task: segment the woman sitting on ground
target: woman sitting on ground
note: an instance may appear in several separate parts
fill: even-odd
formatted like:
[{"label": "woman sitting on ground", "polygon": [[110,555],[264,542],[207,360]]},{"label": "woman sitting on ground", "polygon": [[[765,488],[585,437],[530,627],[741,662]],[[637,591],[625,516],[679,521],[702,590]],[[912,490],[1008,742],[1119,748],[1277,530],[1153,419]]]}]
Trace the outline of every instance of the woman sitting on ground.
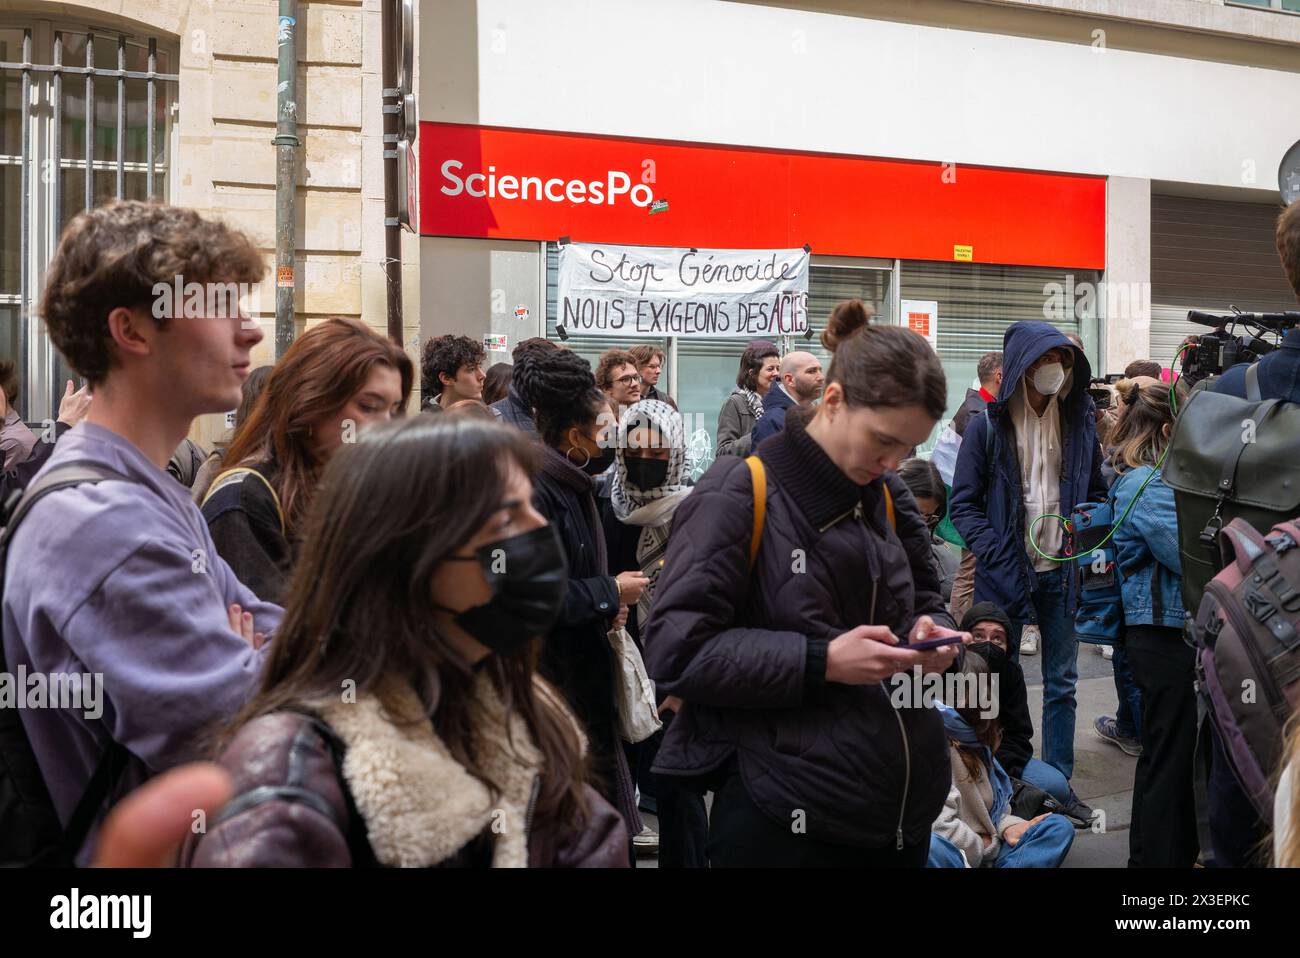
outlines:
[{"label": "woman sitting on ground", "polygon": [[959,678],[965,681],[948,683],[946,701],[938,703],[949,741],[952,783],[946,803],[933,828],[938,840],[931,842],[930,867],[1060,867],[1073,843],[1074,827],[1063,815],[1044,813],[1026,821],[1011,812],[1012,782],[994,755],[1001,738],[995,687],[989,681],[989,667],[979,655],[968,650]]}]

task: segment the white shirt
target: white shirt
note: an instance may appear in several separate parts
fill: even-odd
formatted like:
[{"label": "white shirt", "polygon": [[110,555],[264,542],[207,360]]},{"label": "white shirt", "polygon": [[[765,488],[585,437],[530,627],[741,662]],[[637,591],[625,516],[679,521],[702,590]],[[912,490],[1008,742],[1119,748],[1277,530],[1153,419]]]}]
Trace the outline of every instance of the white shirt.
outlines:
[{"label": "white shirt", "polygon": [[1042,414],[1036,413],[1025,397],[1025,388],[1023,381],[1011,400],[1010,409],[1016,440],[1025,513],[1025,549],[1032,560],[1035,571],[1049,571],[1060,567],[1060,563],[1043,558],[1031,545],[1030,528],[1034,529],[1032,539],[1043,553],[1052,556],[1061,556],[1063,546],[1063,525],[1059,519],[1046,519],[1034,526],[1034,520],[1043,515],[1061,514],[1060,489],[1062,462],[1062,449],[1060,419],[1060,399],[1069,388],[1068,377],[1060,393],[1050,398]]}]

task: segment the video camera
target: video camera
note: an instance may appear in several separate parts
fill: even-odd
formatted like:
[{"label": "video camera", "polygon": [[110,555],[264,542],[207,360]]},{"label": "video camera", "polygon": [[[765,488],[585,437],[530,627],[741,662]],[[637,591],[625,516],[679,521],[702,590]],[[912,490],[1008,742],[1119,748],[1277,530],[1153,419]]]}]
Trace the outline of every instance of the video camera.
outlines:
[{"label": "video camera", "polygon": [[1113,403],[1113,393],[1112,386],[1124,378],[1122,374],[1111,374],[1103,377],[1093,377],[1089,382],[1088,392],[1094,401],[1095,407],[1099,410],[1109,409]]},{"label": "video camera", "polygon": [[[1193,310],[1188,312],[1188,321],[1201,325],[1213,327],[1213,331],[1191,339],[1185,349],[1181,376],[1189,387],[1210,376],[1216,376],[1236,364],[1253,362],[1275,349],[1286,332],[1300,324],[1300,311],[1269,313],[1242,313],[1233,306],[1234,313],[1227,315],[1214,315]],[[1246,335],[1238,335],[1237,326],[1241,327]],[[1263,337],[1269,337],[1275,340],[1271,342]]]}]

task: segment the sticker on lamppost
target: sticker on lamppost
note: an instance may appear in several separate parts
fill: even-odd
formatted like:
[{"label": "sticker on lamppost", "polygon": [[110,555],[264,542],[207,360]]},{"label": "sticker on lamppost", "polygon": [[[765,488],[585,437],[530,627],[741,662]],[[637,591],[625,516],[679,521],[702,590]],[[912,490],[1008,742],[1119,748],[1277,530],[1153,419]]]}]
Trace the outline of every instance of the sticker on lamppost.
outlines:
[{"label": "sticker on lamppost", "polygon": [[486,350],[490,352],[504,352],[508,351],[508,347],[507,334],[493,334],[489,333],[484,335],[483,343]]}]

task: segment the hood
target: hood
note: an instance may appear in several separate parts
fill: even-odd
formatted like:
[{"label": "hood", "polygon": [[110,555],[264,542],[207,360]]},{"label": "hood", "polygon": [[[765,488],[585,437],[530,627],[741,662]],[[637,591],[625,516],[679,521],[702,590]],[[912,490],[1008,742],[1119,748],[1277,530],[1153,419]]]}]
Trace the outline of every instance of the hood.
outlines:
[{"label": "hood", "polygon": [[[626,523],[631,513],[651,502],[671,496],[685,487],[687,468],[683,418],[673,407],[661,400],[643,399],[626,409],[618,425],[615,463],[610,471],[610,494],[616,517]],[[630,483],[626,462],[629,434],[634,424],[639,425],[649,423],[657,430],[670,451],[664,484],[652,489],[641,489]]]},{"label": "hood", "polygon": [[1012,633],[1012,625],[1010,617],[998,606],[991,602],[981,602],[973,606],[962,619],[960,627],[961,631],[969,632],[978,623],[984,621],[992,621],[1001,624],[1009,639]]},{"label": "hood", "polygon": [[1071,412],[1081,408],[1088,398],[1087,389],[1083,388],[1091,378],[1090,365],[1084,352],[1073,344],[1062,332],[1047,322],[1034,320],[1017,322],[1008,327],[1004,336],[1003,379],[996,402],[989,405],[990,416],[999,416],[1019,387],[1024,374],[1035,361],[1050,349],[1062,347],[1072,350],[1075,360],[1074,365],[1067,375],[1066,386],[1069,390],[1063,401],[1064,409]]}]

